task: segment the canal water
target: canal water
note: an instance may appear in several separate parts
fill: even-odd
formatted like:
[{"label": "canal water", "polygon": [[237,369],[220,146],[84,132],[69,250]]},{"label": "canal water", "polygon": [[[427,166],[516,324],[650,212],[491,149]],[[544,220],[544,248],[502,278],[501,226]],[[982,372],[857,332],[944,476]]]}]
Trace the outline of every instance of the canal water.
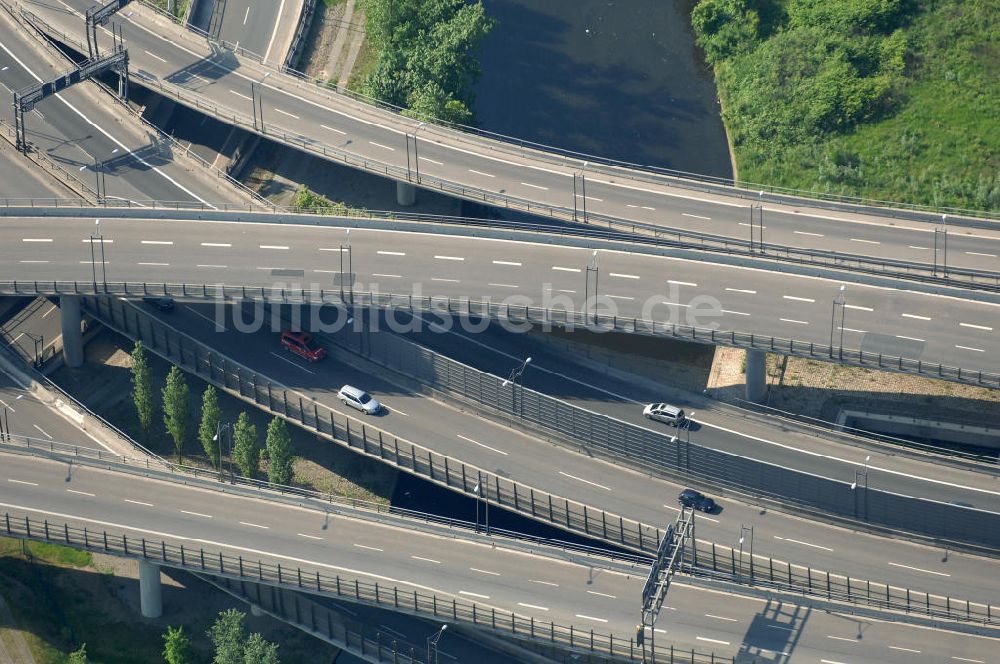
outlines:
[{"label": "canal water", "polygon": [[479,125],[484,129],[563,148],[625,161],[727,178],[733,175],[712,74],[695,47],[689,16],[693,0],[483,0],[488,13],[499,23],[482,44],[480,59],[483,75],[476,89],[475,109]]}]

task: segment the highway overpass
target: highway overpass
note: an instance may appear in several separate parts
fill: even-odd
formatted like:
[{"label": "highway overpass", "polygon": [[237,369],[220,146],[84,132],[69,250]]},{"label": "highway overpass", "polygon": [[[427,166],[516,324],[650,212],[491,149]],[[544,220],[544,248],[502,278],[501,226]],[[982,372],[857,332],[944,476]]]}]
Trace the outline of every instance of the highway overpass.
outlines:
[{"label": "highway overpass", "polygon": [[[439,616],[450,617],[451,600],[464,609],[475,604],[484,628],[492,628],[487,616],[516,614],[524,626],[531,622],[541,637],[549,623],[575,627],[585,649],[591,628],[599,637],[611,633],[624,645],[633,635],[639,596],[645,575],[642,567],[534,545],[526,547],[500,539],[486,540],[458,532],[384,517],[375,520],[344,508],[329,510],[306,504],[300,506],[215,491],[208,487],[102,469],[78,460],[67,475],[67,459],[27,457],[5,453],[3,466],[5,526],[18,534],[25,515],[37,525],[46,519],[57,539],[63,539],[63,526],[75,529],[72,541],[87,527],[99,548],[105,531],[113,543],[124,534],[132,540],[132,555],[142,555],[142,540],[146,540],[146,557],[156,559],[166,547],[186,546],[192,566],[198,566],[200,551],[212,552],[205,567],[215,572],[218,553],[230,560],[230,574],[237,574],[237,556],[252,576],[258,562],[285,566],[287,583],[316,591],[315,579],[322,576],[332,594],[335,576],[341,584],[340,597],[350,599],[355,579],[368,590],[378,583],[387,597],[380,602],[406,611],[411,597],[437,597]],[[855,621],[804,605],[722,593],[691,583],[674,582],[656,640],[730,656],[744,651],[766,656],[785,652],[783,661],[901,661],[899,653],[906,652],[908,661],[941,661],[956,656],[987,662],[995,638],[951,631],[890,622],[863,620],[862,639]]]},{"label": "highway overpass", "polygon": [[[134,65],[131,80],[214,117],[330,160],[400,181],[402,200],[412,197],[411,185],[434,189],[487,204],[525,210],[545,216],[599,224],[637,224],[709,234],[737,241],[769,244],[931,264],[941,271],[953,268],[995,270],[1000,234],[988,221],[920,212],[836,204],[659,175],[627,166],[602,164],[599,158],[564,154],[424,123],[263,66],[250,57],[209,42],[147,6],[138,5],[119,17]],[[26,20],[69,44],[82,42],[82,14],[89,5],[88,0],[71,0],[60,5],[3,0],[28,12]]]}]

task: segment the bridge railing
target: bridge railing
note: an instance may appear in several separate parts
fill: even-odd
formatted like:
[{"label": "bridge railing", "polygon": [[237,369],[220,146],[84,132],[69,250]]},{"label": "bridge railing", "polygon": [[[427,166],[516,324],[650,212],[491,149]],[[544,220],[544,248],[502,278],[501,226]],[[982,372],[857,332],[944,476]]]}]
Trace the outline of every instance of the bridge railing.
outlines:
[{"label": "bridge railing", "polygon": [[[124,532],[88,529],[5,512],[0,533],[7,536],[48,542],[111,555],[141,558],[155,564],[199,573],[246,580],[388,609],[422,617],[466,624],[516,638],[541,641],[572,650],[609,655],[631,661],[641,661],[642,651],[631,638],[555,623],[473,602],[383,583],[363,581],[355,577],[326,574],[316,569],[228,555],[221,551],[128,535]],[[657,662],[680,664],[735,663],[735,658],[722,657],[661,645],[657,649]]]}]

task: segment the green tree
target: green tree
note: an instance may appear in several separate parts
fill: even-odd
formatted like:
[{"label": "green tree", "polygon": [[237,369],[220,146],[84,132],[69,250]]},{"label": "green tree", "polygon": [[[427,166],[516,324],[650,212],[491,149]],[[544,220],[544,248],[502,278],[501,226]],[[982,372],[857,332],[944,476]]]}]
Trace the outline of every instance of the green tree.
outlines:
[{"label": "green tree", "polygon": [[253,633],[247,640],[244,649],[244,657],[243,664],[280,664],[280,660],[278,656],[278,645],[267,641],[258,633]]},{"label": "green tree", "polygon": [[268,468],[268,478],[271,483],[290,485],[292,478],[292,457],[290,436],[284,420],[274,417],[268,426],[265,443],[268,454],[269,463]]},{"label": "green tree", "polygon": [[217,618],[207,633],[215,648],[213,664],[245,664],[244,643],[247,639],[244,626],[245,614],[235,609],[229,609],[219,613]]},{"label": "green tree", "polygon": [[183,627],[173,628],[168,625],[166,633],[163,635],[164,645],[164,649],[162,655],[167,664],[191,664],[192,660],[192,656],[190,642],[189,638],[183,633]]},{"label": "green tree", "polygon": [[82,644],[78,650],[70,654],[68,660],[69,664],[88,664],[89,660],[86,651],[86,644]]},{"label": "green tree", "polygon": [[144,441],[148,443],[152,427],[155,410],[153,399],[149,364],[145,349],[141,341],[137,341],[131,354],[132,362],[131,374],[132,372],[133,399]]},{"label": "green tree", "polygon": [[179,464],[182,460],[183,447],[187,431],[189,415],[189,389],[183,374],[175,364],[171,369],[167,377],[166,385],[162,391],[164,422],[168,433],[174,441],[174,448]]},{"label": "green tree", "polygon": [[259,470],[260,462],[260,448],[258,444],[256,425],[251,424],[247,414],[243,411],[238,418],[234,428],[233,459],[245,477],[254,477]]},{"label": "green tree", "polygon": [[219,453],[221,442],[218,436],[221,413],[219,405],[217,392],[213,385],[209,385],[203,393],[202,417],[199,429],[199,436],[204,450],[210,461],[214,466],[220,459]]}]

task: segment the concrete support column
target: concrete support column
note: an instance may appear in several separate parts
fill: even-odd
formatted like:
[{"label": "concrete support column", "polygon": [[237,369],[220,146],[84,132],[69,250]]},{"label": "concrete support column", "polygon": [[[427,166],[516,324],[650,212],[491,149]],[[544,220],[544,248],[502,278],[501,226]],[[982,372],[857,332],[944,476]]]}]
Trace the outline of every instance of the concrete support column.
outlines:
[{"label": "concrete support column", "polygon": [[416,190],[415,186],[401,181],[396,181],[397,193],[397,203],[402,206],[410,206],[415,204],[416,200]]},{"label": "concrete support column", "polygon": [[139,566],[140,606],[142,616],[148,618],[158,618],[162,616],[162,589],[160,573],[160,566],[144,559],[139,559]]},{"label": "concrete support column", "polygon": [[73,368],[77,368],[83,365],[83,343],[81,325],[81,297],[74,295],[61,295],[60,300],[61,329],[63,346],[63,356],[66,366]]},{"label": "concrete support column", "polygon": [[767,389],[766,378],[766,352],[762,350],[751,349],[746,351],[745,368],[745,397],[748,402],[763,403],[766,398]]},{"label": "concrete support column", "polygon": [[260,617],[265,615],[264,610],[258,605],[253,603],[249,603],[251,616]]}]

